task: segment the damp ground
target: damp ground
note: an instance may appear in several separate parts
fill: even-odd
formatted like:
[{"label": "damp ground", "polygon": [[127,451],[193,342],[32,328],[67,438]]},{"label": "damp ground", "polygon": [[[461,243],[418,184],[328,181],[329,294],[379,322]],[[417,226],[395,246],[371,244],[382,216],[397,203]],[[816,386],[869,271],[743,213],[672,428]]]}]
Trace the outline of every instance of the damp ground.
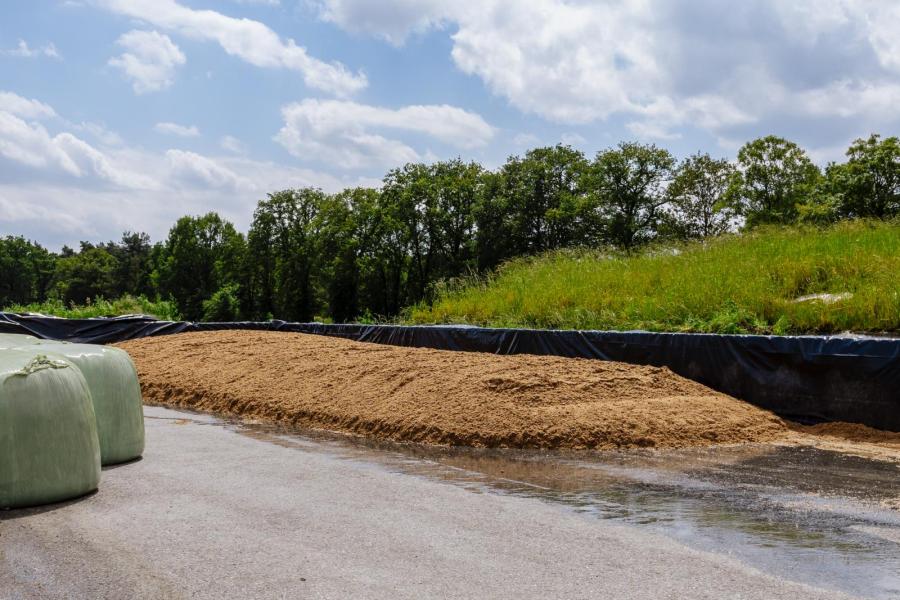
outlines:
[{"label": "damp ground", "polygon": [[233,421],[226,425],[245,436],[305,452],[331,452],[345,459],[370,463],[376,467],[459,486],[477,494],[500,494],[536,499],[592,518],[621,522],[661,533],[692,548],[727,555],[774,576],[870,598],[900,598],[900,464],[810,447],[757,444],[684,450],[546,451],[441,447],[380,441],[325,432]]},{"label": "damp ground", "polygon": [[799,446],[749,445],[673,451],[539,451],[468,449],[373,441],[360,437],[221,420],[209,415],[146,406],[147,449],[142,460],[104,469],[99,492],[72,502],[0,513],[0,591],[13,598],[75,597],[119,598],[125,589],[132,598],[387,598],[732,598],[755,599],[900,598],[900,497],[898,464]]}]

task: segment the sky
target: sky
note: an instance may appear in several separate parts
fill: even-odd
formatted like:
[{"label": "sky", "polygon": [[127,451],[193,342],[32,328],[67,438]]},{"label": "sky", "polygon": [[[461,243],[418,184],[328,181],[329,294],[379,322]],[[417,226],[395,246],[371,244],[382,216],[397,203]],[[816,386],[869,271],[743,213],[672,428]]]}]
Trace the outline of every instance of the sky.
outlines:
[{"label": "sky", "polygon": [[50,248],[119,239],[123,231],[144,231],[160,241],[178,217],[216,211],[246,232],[257,201],[280,189],[311,186],[333,191],[359,185],[377,186],[385,171],[408,162],[463,158],[493,168],[533,147],[566,142],[590,155],[626,139],[658,144],[682,158],[700,151],[732,159],[743,142],[772,133],[800,143],[820,165],[840,159],[851,141],[874,132],[896,136],[900,122],[900,2],[886,0],[378,0],[4,0],[0,30],[0,235],[23,235]]}]

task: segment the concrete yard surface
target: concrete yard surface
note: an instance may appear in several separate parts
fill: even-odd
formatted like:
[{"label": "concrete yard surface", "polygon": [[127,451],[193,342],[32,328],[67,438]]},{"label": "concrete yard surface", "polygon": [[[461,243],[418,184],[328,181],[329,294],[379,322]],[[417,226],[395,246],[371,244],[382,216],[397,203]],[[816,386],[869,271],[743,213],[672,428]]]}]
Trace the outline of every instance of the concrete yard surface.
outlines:
[{"label": "concrete yard surface", "polygon": [[[341,453],[340,444],[311,437],[254,435],[212,417],[146,407],[147,449],[141,461],[105,469],[98,493],[69,503],[0,513],[0,598],[672,598],[811,599],[854,597],[836,589],[821,589],[761,569],[712,545],[710,551],[688,545],[651,527],[579,512],[566,505],[533,496],[497,492],[385,466],[383,461],[366,459],[366,452]],[[404,461],[429,463],[429,458],[407,457]]]}]

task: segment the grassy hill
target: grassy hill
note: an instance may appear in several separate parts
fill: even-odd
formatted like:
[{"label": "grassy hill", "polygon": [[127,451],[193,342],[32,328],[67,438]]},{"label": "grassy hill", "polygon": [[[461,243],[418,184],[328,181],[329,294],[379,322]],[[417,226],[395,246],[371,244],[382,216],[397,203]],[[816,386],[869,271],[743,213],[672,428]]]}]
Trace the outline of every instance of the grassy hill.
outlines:
[{"label": "grassy hill", "polygon": [[443,289],[433,306],[415,306],[404,317],[409,323],[467,323],[485,326],[698,332],[794,334],[843,332],[900,332],[900,223],[846,222],[829,229],[803,228],[769,229],[671,248],[654,248],[638,256],[621,256],[588,251],[565,251],[511,261],[487,278],[457,282]]}]

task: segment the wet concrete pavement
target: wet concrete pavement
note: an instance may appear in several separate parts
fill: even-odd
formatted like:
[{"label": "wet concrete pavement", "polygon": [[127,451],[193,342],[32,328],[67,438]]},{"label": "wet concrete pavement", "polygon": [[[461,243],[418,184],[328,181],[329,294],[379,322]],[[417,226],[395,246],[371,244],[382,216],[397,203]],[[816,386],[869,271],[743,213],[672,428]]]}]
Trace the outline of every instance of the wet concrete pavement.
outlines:
[{"label": "wet concrete pavement", "polygon": [[93,598],[151,597],[392,598],[400,597],[583,598],[818,598],[845,597],[900,598],[900,512],[889,508],[900,501],[899,465],[804,448],[753,446],[672,452],[558,453],[450,449],[380,443],[344,436],[229,423],[207,416],[147,407],[148,448],[142,461],[105,470],[99,493],[74,502],[0,514],[0,598],[76,597]]}]

